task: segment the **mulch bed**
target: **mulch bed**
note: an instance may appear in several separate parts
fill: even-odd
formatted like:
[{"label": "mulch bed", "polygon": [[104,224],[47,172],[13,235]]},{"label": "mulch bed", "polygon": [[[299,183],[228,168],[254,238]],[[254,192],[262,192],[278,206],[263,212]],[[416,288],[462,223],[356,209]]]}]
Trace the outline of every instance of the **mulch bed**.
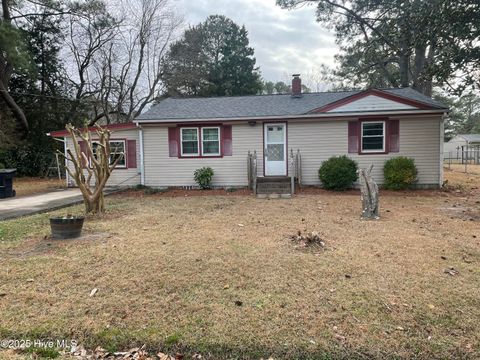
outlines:
[{"label": "mulch bed", "polygon": [[[112,196],[127,197],[142,197],[146,196],[151,197],[179,197],[212,196],[249,196],[253,194],[251,190],[243,188],[228,191],[224,189],[201,190],[196,189],[169,188],[169,189],[151,193],[147,191],[141,190],[131,189],[123,191]],[[407,196],[424,197],[431,197],[453,195],[460,196],[466,193],[449,189],[447,190],[417,189],[415,190],[405,190],[401,191],[385,190],[380,190],[380,196],[394,196],[403,197]],[[360,196],[360,189],[352,189],[344,191],[333,191],[314,186],[306,186],[296,190],[296,195],[331,195],[333,194],[341,196]]]},{"label": "mulch bed", "polygon": [[171,188],[164,191],[160,191],[153,193],[149,193],[142,190],[130,189],[119,193],[112,196],[123,197],[166,197],[178,197],[211,196],[245,196],[252,195],[252,191],[248,189],[237,189],[233,191],[232,190],[228,191],[224,189],[201,190],[197,189],[189,189]]}]

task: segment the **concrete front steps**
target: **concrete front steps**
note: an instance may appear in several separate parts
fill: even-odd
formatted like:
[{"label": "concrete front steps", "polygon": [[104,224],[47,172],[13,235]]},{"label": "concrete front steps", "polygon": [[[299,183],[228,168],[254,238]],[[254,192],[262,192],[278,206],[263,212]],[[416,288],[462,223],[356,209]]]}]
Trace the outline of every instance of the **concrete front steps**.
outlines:
[{"label": "concrete front steps", "polygon": [[292,196],[291,191],[291,178],[286,176],[274,176],[270,177],[257,177],[257,198],[289,198]]}]

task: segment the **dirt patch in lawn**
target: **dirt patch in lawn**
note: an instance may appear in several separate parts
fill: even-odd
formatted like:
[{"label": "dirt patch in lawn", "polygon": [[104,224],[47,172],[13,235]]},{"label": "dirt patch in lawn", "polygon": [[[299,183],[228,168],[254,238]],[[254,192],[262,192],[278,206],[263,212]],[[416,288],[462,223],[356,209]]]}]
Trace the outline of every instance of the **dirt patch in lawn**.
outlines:
[{"label": "dirt patch in lawn", "polygon": [[[477,197],[446,193],[436,196],[380,195],[380,221],[360,220],[361,201],[358,194],[301,194],[291,199],[265,200],[247,196],[142,196],[119,194],[107,198],[108,218],[86,220],[87,231],[115,235],[98,241],[79,242],[29,256],[1,258],[0,287],[0,337],[40,337],[76,339],[91,350],[99,345],[109,350],[124,350],[145,344],[150,352],[182,353],[188,358],[198,352],[205,358],[272,358],[279,359],[306,358],[381,359],[390,358],[454,358],[475,359],[480,357],[480,289],[480,229],[477,222],[456,217],[444,210],[455,205],[473,209]],[[316,231],[325,242],[327,251],[320,253],[296,250],[286,238],[299,231],[303,234]],[[25,236],[26,242],[48,232],[48,216],[38,215],[34,232]],[[29,218],[10,220],[11,228],[28,226]],[[454,268],[454,276],[444,271]],[[42,228],[39,219],[46,219]]]},{"label": "dirt patch in lawn", "polygon": [[54,179],[48,178],[24,177],[14,178],[13,187],[16,192],[16,196],[23,196],[36,194],[43,193],[60,189],[65,188],[65,180],[60,180],[57,178]]},{"label": "dirt patch in lawn", "polygon": [[42,255],[56,254],[73,246],[88,246],[93,242],[104,242],[115,235],[108,233],[93,233],[83,232],[80,237],[72,239],[61,239],[63,240],[54,239],[50,236],[46,236],[33,238],[28,238],[15,248],[4,251],[0,256],[0,258],[23,258]]}]

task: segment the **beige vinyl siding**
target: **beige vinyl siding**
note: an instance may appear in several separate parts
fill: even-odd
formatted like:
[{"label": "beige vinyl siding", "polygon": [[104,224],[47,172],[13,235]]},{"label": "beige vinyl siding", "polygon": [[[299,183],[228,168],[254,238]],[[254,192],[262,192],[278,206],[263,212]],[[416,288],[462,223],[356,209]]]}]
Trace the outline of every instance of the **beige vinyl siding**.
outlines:
[{"label": "beige vinyl siding", "polygon": [[417,109],[413,106],[405,104],[395,101],[383,98],[379,96],[373,95],[369,95],[352,102],[331,110],[329,112],[335,113],[336,112],[348,112],[365,111],[388,110],[398,110]]},{"label": "beige vinyl siding", "polygon": [[185,158],[169,157],[168,126],[143,126],[144,137],[145,185],[155,187],[182,186],[196,186],[193,175],[196,169],[206,166],[212,167],[215,173],[213,180],[213,186],[246,186],[248,182],[247,175],[247,152],[256,150],[258,154],[258,172],[263,175],[263,134],[262,125],[257,123],[254,127],[245,123],[232,125],[232,156],[225,156],[221,158]]},{"label": "beige vinyl siding", "polygon": [[387,154],[370,154],[366,155],[348,154],[348,121],[342,120],[319,122],[289,123],[288,131],[289,149],[295,150],[300,149],[302,156],[302,182],[307,185],[321,185],[318,176],[318,170],[322,162],[335,155],[347,155],[356,161],[360,167],[366,168],[373,164],[373,177],[379,184],[383,184],[383,166],[385,161],[396,156],[405,156],[414,158],[419,174],[418,185],[430,185],[435,186],[439,185],[440,169],[440,129],[441,117],[434,118],[408,119],[400,119],[400,152]]},{"label": "beige vinyl siding", "polygon": [[[288,151],[300,149],[302,156],[302,182],[306,185],[320,185],[318,170],[322,162],[335,155],[347,155],[357,161],[360,167],[369,167],[373,162],[374,166],[373,172],[374,178],[379,184],[383,184],[383,165],[386,160],[396,156],[414,157],[419,173],[419,185],[438,186],[440,174],[440,130],[441,116],[433,118],[400,118],[400,152],[387,154],[370,154],[366,155],[348,154],[348,120],[288,122]],[[258,150],[258,174],[263,177],[263,125],[257,122],[253,127],[245,123],[232,125],[232,140],[233,156],[226,156],[222,158],[185,158],[169,157],[168,130],[167,126],[144,126],[145,185],[156,187],[181,186],[194,186],[193,172],[203,166],[211,166],[215,172],[213,181],[215,186],[247,186],[246,156],[248,151]]]},{"label": "beige vinyl siding", "polygon": [[[138,134],[139,133],[138,129],[130,129],[126,130],[122,130],[112,131],[111,140],[119,139],[120,140],[136,140],[136,146],[137,168],[127,168],[129,169],[121,168],[115,169],[112,173],[107,183],[107,186],[134,186],[140,184],[140,152]],[[73,147],[73,143],[71,138],[67,137],[67,145],[74,153]],[[74,180],[70,178],[69,182],[69,186],[75,186]],[[69,161],[68,163],[69,169],[73,169],[73,165]],[[86,170],[84,174],[87,174]]]}]

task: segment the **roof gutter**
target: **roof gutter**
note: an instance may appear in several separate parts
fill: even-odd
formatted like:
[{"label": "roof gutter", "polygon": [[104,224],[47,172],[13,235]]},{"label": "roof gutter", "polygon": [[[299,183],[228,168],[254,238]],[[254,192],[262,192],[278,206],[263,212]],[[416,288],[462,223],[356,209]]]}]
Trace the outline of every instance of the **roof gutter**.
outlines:
[{"label": "roof gutter", "polygon": [[136,123],[136,125],[139,131],[139,139],[140,159],[140,175],[141,185],[145,185],[145,180],[144,151],[144,135],[142,126],[140,124]]},{"label": "roof gutter", "polygon": [[164,119],[160,120],[148,119],[143,120],[139,119],[134,120],[134,123],[139,124],[156,124],[187,123],[210,122],[239,121],[262,120],[278,120],[289,119],[293,120],[300,119],[319,119],[352,118],[376,116],[388,116],[411,115],[422,115],[443,114],[448,113],[449,109],[434,109],[430,110],[416,110],[394,111],[380,111],[364,112],[328,113],[295,115],[273,116],[242,117],[224,118],[207,118],[179,119]]}]

